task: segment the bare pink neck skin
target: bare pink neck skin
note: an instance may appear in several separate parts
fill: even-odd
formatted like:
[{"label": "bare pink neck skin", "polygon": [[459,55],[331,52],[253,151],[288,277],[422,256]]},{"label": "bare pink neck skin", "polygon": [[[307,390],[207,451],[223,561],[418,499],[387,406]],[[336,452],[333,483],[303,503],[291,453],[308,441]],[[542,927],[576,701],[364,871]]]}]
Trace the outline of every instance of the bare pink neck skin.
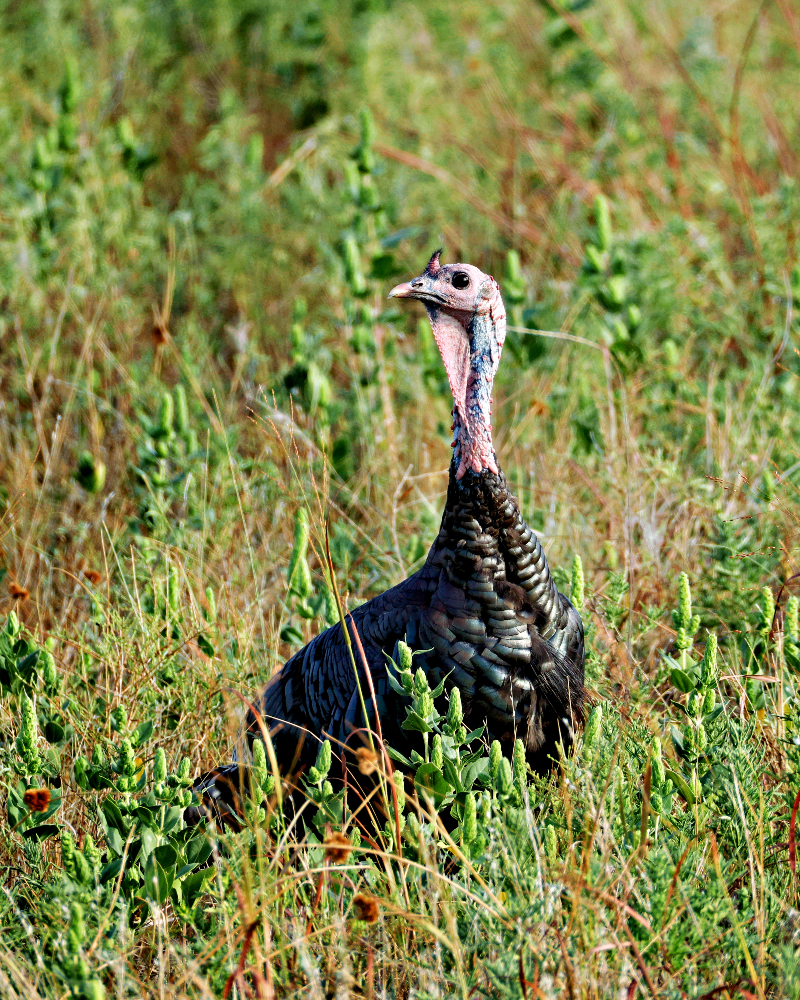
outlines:
[{"label": "bare pink neck skin", "polygon": [[489,471],[495,474],[499,472],[492,441],[491,415],[493,382],[499,362],[506,331],[505,312],[499,288],[492,278],[487,280],[474,312],[447,311],[426,303],[434,335],[444,363],[454,400],[453,445],[457,479],[461,479],[469,468],[477,473]]}]

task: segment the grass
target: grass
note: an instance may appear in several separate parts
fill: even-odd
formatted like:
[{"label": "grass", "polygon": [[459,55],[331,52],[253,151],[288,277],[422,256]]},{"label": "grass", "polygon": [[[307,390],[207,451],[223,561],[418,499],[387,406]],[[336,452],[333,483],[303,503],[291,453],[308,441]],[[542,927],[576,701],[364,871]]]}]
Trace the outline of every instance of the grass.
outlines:
[{"label": "grass", "polygon": [[[16,3],[0,14],[0,470],[0,783],[3,797],[0,980],[4,996],[793,997],[800,995],[795,823],[798,783],[798,482],[798,119],[792,96],[800,58],[800,23],[790,4],[590,4],[200,3]],[[336,616],[326,580],[325,523],[339,592],[352,608],[419,566],[439,524],[449,453],[449,393],[429,330],[417,313],[395,311],[384,295],[444,243],[447,260],[470,260],[499,277],[512,324],[494,394],[499,458],[566,589],[575,553],[582,558],[593,715],[573,757],[544,785],[474,745],[481,772],[450,815],[454,786],[439,788],[441,825],[419,786],[384,787],[387,824],[359,840],[355,822],[325,784],[325,760],[310,783],[305,831],[282,815],[268,760],[258,773],[266,798],[243,831],[192,838],[180,820],[191,776],[227,759],[238,737],[244,705],[290,654]],[[459,774],[471,751],[447,744],[449,722],[430,716]]]}]

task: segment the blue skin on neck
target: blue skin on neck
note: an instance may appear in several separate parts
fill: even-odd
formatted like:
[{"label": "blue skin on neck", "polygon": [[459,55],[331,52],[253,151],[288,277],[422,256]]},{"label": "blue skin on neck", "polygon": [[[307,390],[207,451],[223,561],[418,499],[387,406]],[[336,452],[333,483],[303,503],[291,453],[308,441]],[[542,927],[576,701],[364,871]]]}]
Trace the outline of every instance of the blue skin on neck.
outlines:
[{"label": "blue skin on neck", "polygon": [[[467,331],[470,343],[470,369],[467,389],[465,423],[457,409],[454,412],[454,438],[453,461],[458,468],[463,457],[467,457],[477,443],[482,460],[481,471],[497,471],[496,457],[492,442],[491,416],[493,383],[499,362],[502,347],[496,325],[488,312],[472,314]],[[492,470],[487,459],[496,467]]]}]

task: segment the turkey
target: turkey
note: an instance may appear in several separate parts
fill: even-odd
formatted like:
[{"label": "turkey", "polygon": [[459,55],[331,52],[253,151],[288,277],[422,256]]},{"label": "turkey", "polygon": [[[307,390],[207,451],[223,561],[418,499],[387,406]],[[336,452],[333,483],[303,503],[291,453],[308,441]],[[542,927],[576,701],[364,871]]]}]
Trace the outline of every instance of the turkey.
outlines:
[{"label": "turkey", "polygon": [[[340,623],[326,630],[295,654],[272,679],[248,716],[248,738],[258,738],[262,723],[269,728],[279,767],[287,773],[315,762],[320,740],[329,738],[335,747],[361,747],[364,724],[374,728],[377,709],[385,742],[405,753],[411,736],[399,727],[406,710],[387,679],[388,658],[401,638],[419,652],[413,662],[425,670],[433,688],[444,678],[446,689],[459,688],[466,721],[475,727],[485,724],[488,737],[508,744],[521,737],[532,769],[544,774],[558,757],[557,743],[568,749],[584,708],[584,640],[582,620],[568,599],[557,590],[539,540],[526,522],[501,470],[493,447],[491,423],[492,388],[505,336],[505,310],[497,281],[470,264],[442,264],[437,250],[420,276],[393,288],[388,297],[420,300],[425,306],[453,394],[453,437],[448,489],[440,530],[420,571],[351,612],[346,622],[358,632],[372,677],[374,700],[365,676],[360,677],[369,719],[364,720],[353,668]],[[234,763],[197,779],[194,790],[208,802],[228,797],[226,790],[240,766]]]}]

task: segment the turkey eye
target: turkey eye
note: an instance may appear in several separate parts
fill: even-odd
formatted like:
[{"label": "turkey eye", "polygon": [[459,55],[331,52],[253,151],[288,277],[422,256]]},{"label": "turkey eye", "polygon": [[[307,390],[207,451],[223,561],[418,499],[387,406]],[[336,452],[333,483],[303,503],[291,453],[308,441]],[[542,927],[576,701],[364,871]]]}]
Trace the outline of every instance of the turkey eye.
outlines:
[{"label": "turkey eye", "polygon": [[468,288],[470,281],[469,275],[465,272],[455,272],[452,277],[452,285],[458,289]]}]

